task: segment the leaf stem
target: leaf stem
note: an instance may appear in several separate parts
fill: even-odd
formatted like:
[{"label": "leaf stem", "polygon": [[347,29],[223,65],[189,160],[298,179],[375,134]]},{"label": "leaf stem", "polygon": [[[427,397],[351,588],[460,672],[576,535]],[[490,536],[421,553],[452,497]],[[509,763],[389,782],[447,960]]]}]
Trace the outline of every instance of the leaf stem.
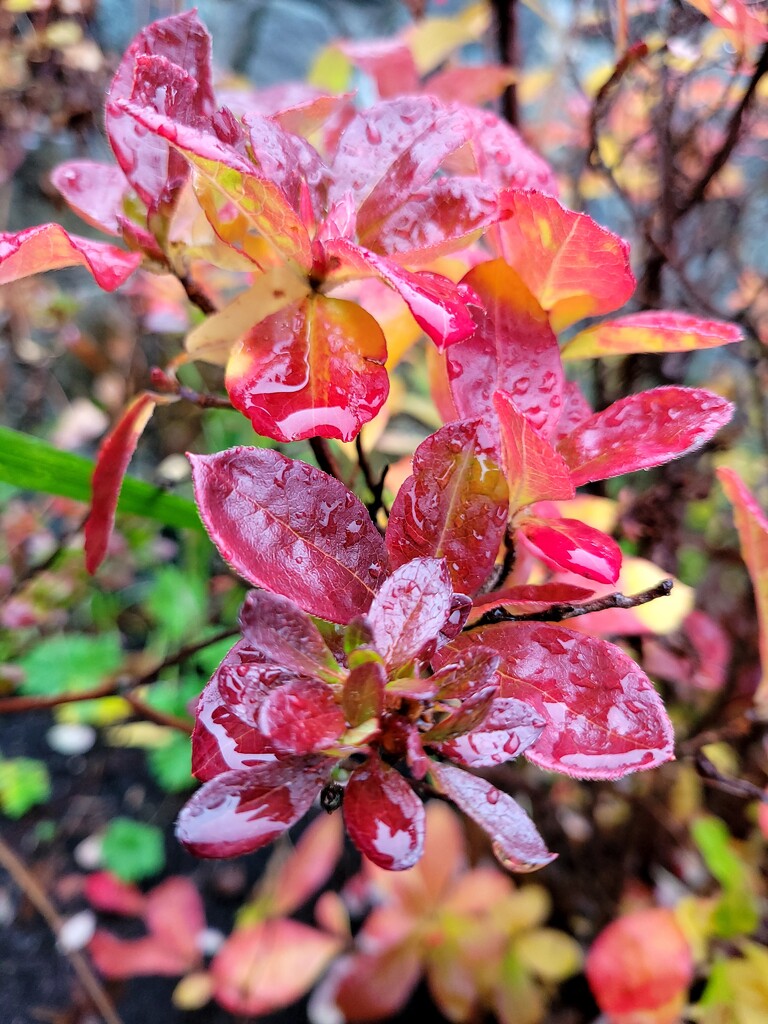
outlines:
[{"label": "leaf stem", "polygon": [[525,621],[558,622],[592,613],[614,608],[629,609],[643,605],[660,597],[668,596],[673,589],[674,581],[668,577],[650,588],[634,595],[627,595],[617,592],[581,604],[563,603],[551,605],[548,609],[539,612],[516,614],[508,612],[501,606],[492,608],[469,626],[468,630],[500,622],[521,622]]},{"label": "leaf stem", "polygon": [[376,525],[379,510],[383,511],[385,515],[389,518],[389,511],[383,498],[384,484],[388,468],[385,466],[377,481],[374,475],[368,456],[363,447],[360,433],[355,439],[355,443],[359,466],[366,484],[372,495],[372,501],[366,505],[372,520]]},{"label": "leaf stem", "polygon": [[343,483],[343,477],[340,469],[333,455],[326,439],[318,436],[309,438],[309,443],[318,465],[321,470]]},{"label": "leaf stem", "polygon": [[206,315],[212,315],[218,312],[217,306],[207,294],[192,278],[188,273],[183,275],[177,275],[180,282],[186,293],[189,300]]}]

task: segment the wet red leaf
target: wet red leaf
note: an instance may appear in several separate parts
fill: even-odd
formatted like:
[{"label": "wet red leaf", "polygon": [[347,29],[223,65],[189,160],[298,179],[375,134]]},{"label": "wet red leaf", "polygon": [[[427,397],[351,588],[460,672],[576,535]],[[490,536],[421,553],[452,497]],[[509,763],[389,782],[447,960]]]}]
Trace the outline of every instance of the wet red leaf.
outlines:
[{"label": "wet red leaf", "polygon": [[629,246],[625,241],[599,225],[587,215],[568,210],[552,197],[539,192],[511,191],[505,194],[504,203],[512,216],[493,230],[493,238],[501,255],[517,272],[543,308],[548,312],[554,329],[558,332],[578,320],[618,309],[631,297],[636,283],[629,264]]},{"label": "wet red leaf", "polygon": [[176,826],[176,837],[191,852],[200,857],[230,857],[255,851],[271,843],[305,814],[329,777],[332,764],[328,759],[312,756],[285,758],[280,761],[263,763],[251,769],[227,771],[204,784],[182,808]]},{"label": "wet red leaf", "polygon": [[387,557],[384,543],[361,502],[338,481],[318,470],[268,449],[236,448],[210,456],[190,455],[197,503],[204,523],[224,558],[252,583],[292,599],[307,612],[335,622],[348,622],[367,609],[386,571]]},{"label": "wet red leaf", "polygon": [[466,733],[478,728],[485,719],[498,693],[499,687],[498,677],[493,673],[491,684],[476,688],[463,697],[460,706],[446,714],[440,721],[422,735],[423,744],[432,745],[439,745],[452,737]]},{"label": "wet red leaf", "polygon": [[383,699],[386,673],[382,664],[377,661],[368,661],[353,668],[349,673],[342,692],[342,704],[348,723],[353,728],[373,718],[379,718],[383,709]]},{"label": "wet red leaf", "polygon": [[374,418],[388,396],[389,384],[385,364],[387,352],[383,332],[371,315],[355,303],[314,294],[260,321],[234,346],[227,365],[226,386],[234,406],[250,419],[257,433],[286,442],[317,436],[353,440],[363,424]]},{"label": "wet red leaf", "polygon": [[473,601],[474,608],[479,609],[500,605],[525,613],[542,611],[554,604],[565,603],[577,603],[587,600],[595,594],[593,590],[569,584],[554,583],[515,586],[477,596]]},{"label": "wet red leaf", "polygon": [[58,224],[44,224],[13,233],[0,232],[0,286],[42,272],[80,265],[90,272],[99,286],[106,291],[115,291],[137,268],[142,261],[141,253],[129,253],[110,244],[71,235]]},{"label": "wet red leaf", "polygon": [[537,740],[546,724],[545,719],[528,704],[513,698],[496,698],[491,704],[479,725],[470,731],[447,740],[439,746],[439,752],[450,760],[469,767],[488,767],[504,763],[521,754]]},{"label": "wet red leaf", "polygon": [[340,669],[319,631],[309,616],[290,600],[267,591],[250,591],[247,595],[239,616],[244,642],[241,646],[251,649],[290,672],[312,677],[316,676],[328,682],[338,681]]},{"label": "wet red leaf", "polygon": [[89,224],[108,234],[120,235],[119,217],[124,217],[123,203],[129,188],[127,180],[118,166],[87,160],[71,160],[56,166],[50,176],[52,184],[61,194],[71,209]]},{"label": "wet red leaf", "polygon": [[479,174],[482,179],[497,188],[517,190],[524,189],[540,189],[545,193],[557,194],[558,190],[556,178],[549,164],[526,145],[519,133],[504,120],[491,111],[463,107],[463,112],[469,123],[469,144],[457,156],[463,167]]},{"label": "wet red leaf", "polygon": [[552,431],[560,415],[563,374],[558,346],[544,311],[518,275],[500,259],[478,265],[464,277],[463,283],[470,286],[478,296],[483,308],[472,308],[477,328],[472,338],[451,347],[447,355],[447,365],[453,398],[461,418],[494,415],[493,394],[499,390],[507,393],[535,430],[546,436]]},{"label": "wet red leaf", "polygon": [[639,353],[681,352],[716,347],[741,341],[743,334],[737,324],[705,319],[681,312],[652,310],[638,313],[603,322],[580,332],[565,345],[562,351],[564,359],[579,359]]},{"label": "wet red leaf", "polygon": [[557,442],[572,431],[583,422],[591,417],[594,412],[584,396],[578,383],[566,380],[563,387],[562,405],[559,419],[553,435],[553,442]]},{"label": "wet red leaf", "polygon": [[498,417],[504,466],[510,493],[509,500],[510,515],[514,515],[520,508],[541,500],[568,500],[575,494],[568,467],[561,456],[552,447],[531,425],[528,419],[518,408],[508,393],[499,390],[493,397],[493,404]]},{"label": "wet red leaf", "polygon": [[372,602],[368,614],[376,648],[391,672],[404,666],[424,653],[427,646],[434,643],[438,633],[448,620],[453,593],[445,562],[434,558],[417,558],[397,568],[384,582]]},{"label": "wet red leaf", "polygon": [[604,641],[557,626],[534,622],[492,624],[463,634],[437,655],[438,664],[460,652],[480,646],[494,650],[502,659],[498,671],[501,679],[500,696],[518,698],[531,706],[548,722],[538,740],[526,752],[526,757],[540,767],[581,778],[615,779],[634,771],[655,767],[673,758],[673,732],[662,703],[643,671],[619,648]]},{"label": "wet red leaf", "polygon": [[441,667],[432,677],[438,688],[438,695],[441,700],[464,699],[479,690],[499,682],[496,673],[499,663],[499,657],[490,649],[476,648],[470,651],[458,652],[446,662],[441,658]]},{"label": "wet red leaf", "polygon": [[610,536],[578,520],[563,518],[540,518],[531,516],[520,520],[517,527],[534,549],[545,560],[582,577],[604,583],[616,583],[621,569],[622,555],[620,547]]},{"label": "wet red leaf", "polygon": [[94,574],[105,557],[114,522],[119,495],[127,468],[141,436],[154,411],[157,400],[146,392],[141,394],[130,403],[113,429],[102,442],[97,457],[92,479],[92,495],[91,510],[84,527],[85,537],[86,569],[89,573]]},{"label": "wet red leaf", "polygon": [[270,914],[275,917],[290,914],[299,908],[327,882],[343,852],[343,831],[341,815],[320,814],[304,831],[290,854],[279,864],[274,874],[270,873],[268,880],[270,888]]},{"label": "wet red leaf", "polygon": [[259,732],[281,751],[297,755],[314,753],[330,746],[344,731],[346,723],[341,708],[336,702],[332,689],[325,683],[312,679],[300,679],[275,688],[266,695],[261,705],[259,715]]},{"label": "wet red leaf", "polygon": [[718,430],[730,420],[733,410],[730,402],[706,390],[671,386],[659,388],[626,397],[584,421],[560,441],[558,448],[571,470],[574,486],[659,465],[692,451],[711,439]]},{"label": "wet red leaf", "polygon": [[488,435],[478,419],[446,425],[419,445],[414,455],[413,474],[401,487],[393,504],[387,530],[386,541],[392,565],[396,567],[418,556],[444,557],[454,587],[464,593],[474,593],[487,578],[494,564],[507,521],[507,484],[496,463]]},{"label": "wet red leaf", "polygon": [[85,897],[94,908],[105,912],[127,916],[142,916],[145,908],[145,896],[136,885],[124,882],[108,871],[99,871],[88,875],[85,880],[84,887]]},{"label": "wet red leaf", "polygon": [[485,780],[446,763],[433,763],[430,771],[439,789],[455,803],[464,813],[478,824],[491,838],[494,852],[502,864],[510,870],[524,872],[540,869],[557,857],[548,851],[541,837],[525,811],[507,794],[497,789]]},{"label": "wet red leaf", "polygon": [[344,820],[350,836],[360,851],[378,866],[388,870],[404,870],[413,866],[421,856],[424,844],[425,816],[422,802],[402,776],[377,758],[370,758],[362,765],[354,770],[345,790],[343,806]]}]

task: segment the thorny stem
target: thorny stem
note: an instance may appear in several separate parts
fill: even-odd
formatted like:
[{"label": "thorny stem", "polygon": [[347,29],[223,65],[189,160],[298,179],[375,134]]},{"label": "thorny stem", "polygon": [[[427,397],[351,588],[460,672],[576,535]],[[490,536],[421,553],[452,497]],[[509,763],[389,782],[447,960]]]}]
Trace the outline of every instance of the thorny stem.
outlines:
[{"label": "thorny stem", "polygon": [[[51,931],[58,939],[65,924],[43,889],[15,852],[0,837],[0,864],[50,927]],[[122,1024],[121,1019],[81,950],[63,948],[62,950],[68,958],[83,987],[106,1024]]]},{"label": "thorny stem", "polygon": [[508,612],[502,607],[495,607],[484,614],[467,628],[472,629],[500,622],[520,622],[525,621],[558,622],[592,613],[614,608],[629,609],[643,605],[660,597],[667,596],[671,593],[674,583],[673,579],[667,578],[650,588],[634,595],[624,595],[617,592],[578,605],[570,603],[555,604],[541,612],[515,614]]},{"label": "thorny stem", "polygon": [[117,695],[124,697],[142,717],[186,732],[190,731],[189,723],[174,716],[164,714],[150,707],[134,695],[132,691],[155,682],[165,669],[180,664],[201,650],[225,639],[239,635],[239,629],[227,628],[204,640],[186,645],[167,657],[143,674],[131,677],[118,676],[88,690],[44,696],[20,696],[0,698],[0,715],[42,710],[59,705]]}]

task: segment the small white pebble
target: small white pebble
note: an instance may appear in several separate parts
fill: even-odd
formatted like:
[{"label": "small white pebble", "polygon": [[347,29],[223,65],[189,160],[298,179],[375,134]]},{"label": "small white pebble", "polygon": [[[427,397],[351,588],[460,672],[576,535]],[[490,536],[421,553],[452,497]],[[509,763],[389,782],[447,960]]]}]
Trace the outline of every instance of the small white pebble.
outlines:
[{"label": "small white pebble", "polygon": [[92,939],[96,929],[96,915],[90,910],[83,910],[65,921],[59,931],[57,938],[57,947],[64,954],[83,949]]},{"label": "small white pebble", "polygon": [[196,943],[197,947],[203,956],[209,957],[213,956],[219,951],[225,940],[225,935],[217,929],[213,928],[205,928],[196,936]]},{"label": "small white pebble", "polygon": [[74,859],[80,868],[90,871],[98,869],[102,863],[102,837],[94,834],[81,841],[74,851]]},{"label": "small white pebble", "polygon": [[96,730],[91,726],[84,723],[60,723],[51,727],[46,734],[47,744],[57,753],[67,756],[72,756],[84,754],[92,748],[96,740]]}]

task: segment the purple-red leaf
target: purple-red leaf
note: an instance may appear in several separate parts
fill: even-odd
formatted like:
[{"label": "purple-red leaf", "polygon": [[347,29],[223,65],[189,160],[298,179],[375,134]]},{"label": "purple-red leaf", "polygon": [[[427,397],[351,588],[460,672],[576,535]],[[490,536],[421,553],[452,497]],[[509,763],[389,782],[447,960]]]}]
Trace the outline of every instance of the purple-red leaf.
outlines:
[{"label": "purple-red leaf", "polygon": [[450,613],[453,593],[449,576],[444,561],[432,558],[417,558],[399,567],[384,581],[372,602],[368,614],[376,648],[390,670],[397,670],[422,654],[427,646],[435,642]]},{"label": "purple-red leaf", "polygon": [[574,381],[565,381],[563,389],[561,413],[553,437],[553,443],[557,443],[583,422],[592,416],[593,411],[582,392],[578,383]]},{"label": "purple-red leaf", "polygon": [[413,558],[421,556],[444,557],[454,587],[464,593],[473,593],[485,582],[494,564],[507,522],[507,484],[496,462],[487,431],[477,419],[446,425],[419,445],[414,455],[413,474],[401,487],[393,504],[386,535],[386,541],[392,565],[396,567]]},{"label": "purple-red leaf", "polygon": [[448,714],[421,736],[423,743],[429,745],[438,745],[451,738],[474,730],[483,722],[498,694],[499,680],[494,671],[491,684],[475,689],[462,699],[460,706]]},{"label": "purple-red leaf", "polygon": [[506,868],[512,871],[525,872],[540,869],[557,857],[548,851],[541,837],[525,811],[507,794],[497,789],[485,780],[445,763],[433,763],[430,771],[440,790],[454,802],[464,813],[478,824],[491,838],[495,855]]},{"label": "purple-red leaf", "polygon": [[712,348],[741,341],[743,333],[737,325],[721,321],[705,319],[679,312],[653,310],[638,313],[603,322],[580,332],[563,347],[562,354],[564,359],[580,359],[639,353],[678,352]]},{"label": "purple-red leaf", "polygon": [[543,308],[548,312],[554,330],[559,331],[581,319],[618,309],[629,299],[635,289],[635,280],[629,265],[629,246],[625,241],[599,225],[587,215],[568,210],[550,196],[537,192],[511,191],[504,194],[504,204],[512,216],[492,231],[500,254],[517,272]]},{"label": "purple-red leaf", "polygon": [[526,538],[535,550],[546,561],[588,579],[603,583],[615,584],[621,569],[622,555],[620,547],[610,536],[578,520],[563,518],[540,518],[531,516],[521,519],[517,524],[517,528]]},{"label": "purple-red leaf", "polygon": [[424,842],[425,816],[423,804],[405,779],[395,770],[378,759],[371,758],[353,772],[345,790],[343,806],[344,820],[350,836],[359,850],[382,869],[399,871],[412,867],[422,855]]},{"label": "purple-red leaf", "polygon": [[210,456],[190,455],[197,505],[209,533],[225,559],[250,582],[287,597],[309,613],[334,622],[347,623],[367,609],[387,569],[386,547],[362,503],[342,483],[316,469],[271,450],[239,447]]},{"label": "purple-red leaf", "polygon": [[385,363],[387,354],[384,333],[370,314],[353,302],[316,295],[291,304],[256,324],[233,349],[226,370],[226,386],[233,404],[250,419],[257,433],[285,442],[316,436],[353,440],[362,426],[376,415],[388,395],[389,385]]},{"label": "purple-red leaf", "polygon": [[721,397],[706,390],[670,386],[659,388],[624,398],[586,420],[559,442],[558,449],[570,468],[574,486],[656,466],[688,453],[704,444],[732,417],[733,405]]},{"label": "purple-red leaf", "polygon": [[311,618],[292,601],[267,591],[250,591],[241,609],[239,619],[243,634],[243,646],[258,652],[270,661],[274,662],[290,672],[312,677],[316,676],[327,682],[337,681],[341,670]]},{"label": "purple-red leaf", "polygon": [[490,685],[498,685],[497,670],[500,658],[490,649],[477,648],[470,651],[456,653],[447,663],[443,662],[442,667],[431,676],[437,687],[440,700],[463,699]]},{"label": "purple-red leaf", "polygon": [[499,605],[510,607],[513,611],[528,612],[537,612],[542,611],[554,604],[565,603],[578,603],[594,596],[594,591],[583,587],[560,583],[547,583],[516,586],[480,595],[474,598],[473,603],[474,608],[479,609]]},{"label": "purple-red leaf", "polygon": [[326,757],[288,757],[282,760],[261,764],[251,769],[228,771],[205,783],[183,807],[177,822],[176,835],[180,842],[195,855],[202,857],[230,857],[254,851],[272,842],[305,814],[329,777],[332,764]]},{"label": "purple-red leaf", "polygon": [[282,752],[299,755],[314,753],[332,745],[345,729],[345,718],[330,686],[316,679],[301,679],[273,689],[266,695],[259,712],[259,731]]},{"label": "purple-red leaf", "polygon": [[86,567],[89,573],[94,574],[105,557],[113,527],[119,495],[128,465],[137,445],[138,441],[155,409],[156,399],[147,393],[142,393],[127,407],[118,423],[101,444],[92,478],[92,497],[91,510],[84,527],[85,537]]},{"label": "purple-red leaf", "polygon": [[545,193],[557,194],[558,186],[554,173],[546,161],[531,150],[523,141],[518,132],[499,116],[488,110],[481,110],[470,107],[461,107],[469,125],[469,146],[461,150],[457,157],[464,165],[471,162],[471,170],[496,188],[516,190],[525,189],[540,189]]},{"label": "purple-red leaf", "polygon": [[148,140],[145,131],[120,108],[120,101],[132,100],[147,106],[179,123],[191,124],[212,117],[216,105],[212,87],[210,35],[192,10],[152,23],[135,37],[122,59],[108,93],[105,116],[107,134],[118,161],[126,176],[147,205],[152,209],[169,200],[186,176],[187,170],[183,160],[171,152],[168,145],[158,139]]},{"label": "purple-red leaf", "polygon": [[118,218],[125,215],[123,203],[129,188],[127,180],[119,168],[111,164],[103,164],[88,160],[72,160],[58,165],[51,173],[51,182],[61,194],[71,209],[89,224],[109,234],[120,235],[120,226]]},{"label": "purple-red leaf", "polygon": [[645,674],[616,645],[557,626],[533,622],[493,624],[464,634],[438,654],[438,662],[477,646],[490,648],[500,655],[501,696],[518,698],[533,707],[547,722],[539,740],[525,752],[527,758],[541,767],[580,778],[615,779],[636,770],[652,768],[673,758],[673,730],[662,703]]},{"label": "purple-red leaf", "polygon": [[575,493],[568,467],[561,456],[531,425],[528,419],[518,408],[508,393],[499,390],[493,397],[493,404],[498,417],[504,466],[510,493],[509,502],[510,515],[514,515],[520,508],[541,500],[569,500]]},{"label": "purple-red leaf", "polygon": [[383,665],[377,661],[368,661],[352,669],[344,685],[342,693],[342,706],[349,725],[353,728],[381,715],[383,708],[384,690],[386,675]]},{"label": "purple-red leaf", "polygon": [[488,767],[504,763],[524,752],[537,740],[546,724],[545,719],[526,703],[514,698],[497,698],[492,703],[480,724],[469,732],[451,738],[439,745],[438,750],[448,759],[469,767]]},{"label": "purple-red leaf", "polygon": [[473,308],[477,328],[472,338],[451,347],[447,355],[447,365],[453,398],[461,418],[494,415],[493,396],[496,391],[505,391],[536,430],[546,437],[554,429],[560,414],[563,374],[557,341],[549,325],[546,314],[516,272],[499,259],[478,265],[465,276],[462,283],[471,287],[478,296],[483,308]]},{"label": "purple-red leaf", "polygon": [[0,286],[42,272],[74,266],[82,266],[90,272],[99,286],[106,291],[112,291],[119,287],[138,267],[142,260],[141,253],[129,253],[110,244],[68,234],[59,224],[45,224],[28,228],[16,233],[0,233]]}]

